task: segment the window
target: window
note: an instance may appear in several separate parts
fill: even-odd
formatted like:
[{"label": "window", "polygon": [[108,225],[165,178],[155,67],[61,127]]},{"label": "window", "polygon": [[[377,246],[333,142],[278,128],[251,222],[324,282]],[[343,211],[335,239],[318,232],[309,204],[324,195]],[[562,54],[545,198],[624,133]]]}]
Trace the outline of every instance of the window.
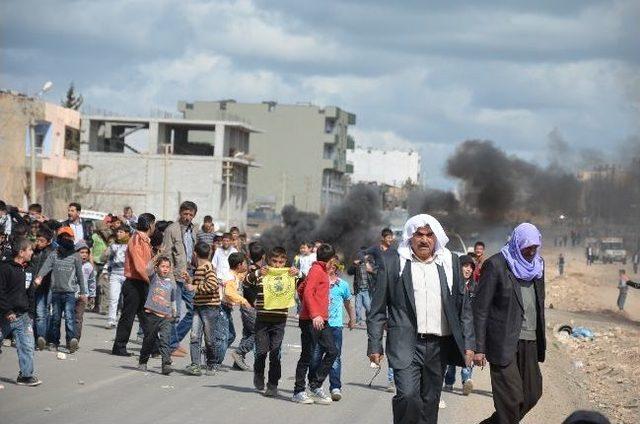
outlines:
[{"label": "window", "polygon": [[335,149],[334,150],[334,145],[329,143],[325,143],[324,145],[323,158],[326,159],[331,159],[333,158]]},{"label": "window", "polygon": [[328,133],[332,133],[334,130],[336,122],[334,118],[325,118],[325,132]]},{"label": "window", "polygon": [[65,143],[64,150],[70,150],[78,152],[80,148],[80,132],[78,129],[66,126],[65,127]]}]

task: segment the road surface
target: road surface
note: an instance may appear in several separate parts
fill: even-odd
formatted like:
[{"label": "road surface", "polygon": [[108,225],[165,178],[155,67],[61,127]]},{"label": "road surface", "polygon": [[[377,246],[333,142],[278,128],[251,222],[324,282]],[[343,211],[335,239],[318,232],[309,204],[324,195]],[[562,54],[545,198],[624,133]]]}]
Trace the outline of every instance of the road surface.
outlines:
[{"label": "road surface", "polygon": [[[252,373],[233,370],[228,367],[215,376],[193,377],[181,372],[188,363],[188,358],[175,358],[174,365],[177,371],[168,377],[160,374],[160,359],[150,359],[148,373],[136,371],[137,359],[109,355],[115,330],[104,330],[105,317],[91,313],[86,313],[80,350],[62,361],[52,351],[35,352],[36,372],[44,383],[36,388],[17,386],[14,382],[18,369],[15,349],[5,346],[0,357],[0,384],[6,386],[0,392],[0,424],[15,424],[90,423],[94,424],[133,423],[209,423],[221,420],[226,423],[278,422],[331,423],[392,423],[391,405],[392,393],[386,392],[386,365],[371,387],[367,385],[373,374],[366,356],[366,333],[365,329],[345,330],[342,358],[343,368],[343,399],[328,406],[294,404],[289,400],[292,394],[294,369],[300,352],[300,333],[295,320],[290,319],[283,344],[283,377],[280,384],[280,397],[276,399],[265,398],[253,390]],[[447,407],[440,410],[440,423],[475,423],[492,413],[492,403],[488,370],[474,369],[475,392],[469,397],[461,396],[459,376],[454,393],[442,393]],[[131,342],[129,349],[137,354],[141,345]],[[241,329],[240,319],[237,313],[234,320],[239,334]],[[228,354],[224,364],[229,365],[231,361]],[[529,422],[537,422],[534,415]]]}]

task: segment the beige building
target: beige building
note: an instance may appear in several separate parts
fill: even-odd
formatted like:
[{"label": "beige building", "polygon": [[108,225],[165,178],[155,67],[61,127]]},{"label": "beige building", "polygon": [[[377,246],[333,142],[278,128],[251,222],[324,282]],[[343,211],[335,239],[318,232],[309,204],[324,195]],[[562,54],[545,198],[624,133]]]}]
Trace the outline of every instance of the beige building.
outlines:
[{"label": "beige building", "polygon": [[265,202],[275,204],[278,211],[286,204],[293,204],[299,209],[322,214],[345,197],[348,167],[346,159],[346,151],[349,147],[348,126],[355,125],[355,115],[333,106],[323,108],[313,105],[282,105],[275,102],[252,103],[238,103],[232,100],[221,101],[178,102],[178,109],[188,119],[238,119],[247,121],[263,132],[252,136],[252,151],[263,165],[249,172],[249,202]]},{"label": "beige building", "polygon": [[33,135],[35,142],[36,202],[42,204],[45,214],[55,217],[65,217],[67,203],[77,195],[78,157],[80,129],[80,116],[79,112],[51,103],[46,102],[14,92],[0,92],[0,198],[12,205],[24,208],[30,203],[29,195],[31,158],[30,139]]},{"label": "beige building", "polygon": [[[250,153],[250,134],[253,145],[254,128],[241,121],[227,120],[201,120],[174,118],[149,118],[102,116],[83,116],[80,161],[82,169],[80,176],[81,184],[89,190],[82,202],[88,208],[103,212],[120,212],[124,206],[131,206],[135,213],[151,212],[161,219],[174,220],[177,216],[179,204],[187,199],[193,201],[199,206],[197,222],[205,215],[212,215],[220,228],[224,227],[228,218],[230,225],[246,226],[248,169],[256,165]],[[229,197],[227,202],[227,180]]]}]

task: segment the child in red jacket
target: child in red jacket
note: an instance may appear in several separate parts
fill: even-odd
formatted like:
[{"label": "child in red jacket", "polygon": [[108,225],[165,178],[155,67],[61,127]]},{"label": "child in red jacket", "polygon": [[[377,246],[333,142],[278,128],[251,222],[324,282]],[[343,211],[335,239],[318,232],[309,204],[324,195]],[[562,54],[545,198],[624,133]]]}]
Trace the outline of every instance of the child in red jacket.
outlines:
[{"label": "child in red jacket", "polygon": [[[301,329],[301,338],[302,352],[296,368],[296,379],[292,401],[305,404],[315,403],[327,405],[332,403],[331,397],[324,392],[322,385],[328,374],[338,354],[328,322],[329,308],[329,277],[327,271],[330,262],[334,261],[335,251],[330,244],[322,244],[316,251],[317,261],[313,263],[305,281],[298,289],[302,303],[299,321],[299,325]],[[312,392],[310,397],[305,390],[307,373],[317,345],[321,346],[325,353],[315,374],[309,376],[309,386]]]}]

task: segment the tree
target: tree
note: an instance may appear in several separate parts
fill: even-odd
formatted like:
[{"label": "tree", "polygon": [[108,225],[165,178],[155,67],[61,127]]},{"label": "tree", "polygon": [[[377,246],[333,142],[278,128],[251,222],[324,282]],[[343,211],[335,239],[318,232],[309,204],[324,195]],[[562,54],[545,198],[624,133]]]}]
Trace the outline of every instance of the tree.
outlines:
[{"label": "tree", "polygon": [[66,94],[66,98],[61,101],[61,105],[68,108],[75,110],[79,110],[83,102],[83,98],[81,94],[77,94],[75,90],[74,84],[75,83],[71,82]]}]

